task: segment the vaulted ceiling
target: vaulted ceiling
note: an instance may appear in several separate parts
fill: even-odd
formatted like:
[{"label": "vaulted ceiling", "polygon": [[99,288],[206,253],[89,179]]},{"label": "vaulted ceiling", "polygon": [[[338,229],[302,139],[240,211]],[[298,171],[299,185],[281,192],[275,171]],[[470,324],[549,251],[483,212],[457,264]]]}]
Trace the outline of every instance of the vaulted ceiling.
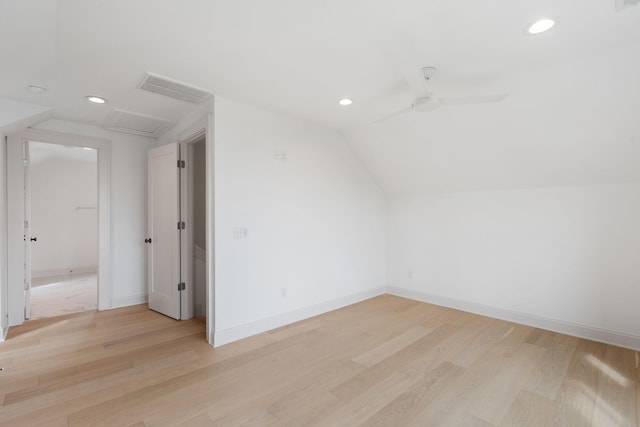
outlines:
[{"label": "vaulted ceiling", "polygon": [[[194,109],[194,105],[135,89],[148,70],[222,95],[338,129],[343,132],[383,187],[390,193],[422,191],[449,191],[616,182],[640,180],[640,127],[638,118],[640,90],[640,5],[617,13],[612,0],[543,0],[520,2],[509,0],[394,0],[329,0],[321,1],[269,0],[224,1],[212,0],[25,0],[0,2],[0,98],[52,108],[55,117],[102,126],[113,108],[176,121]],[[430,88],[442,95],[510,94],[501,104],[441,108],[432,112],[404,114],[378,124],[373,121],[411,104],[414,96],[403,77],[407,66],[437,66]],[[525,35],[524,27],[543,15],[558,19],[557,28],[536,36]],[[101,95],[110,101],[104,105],[89,105],[84,95]],[[48,88],[41,95],[26,89],[32,83]],[[342,97],[353,98],[353,105],[343,108],[336,103]]]}]

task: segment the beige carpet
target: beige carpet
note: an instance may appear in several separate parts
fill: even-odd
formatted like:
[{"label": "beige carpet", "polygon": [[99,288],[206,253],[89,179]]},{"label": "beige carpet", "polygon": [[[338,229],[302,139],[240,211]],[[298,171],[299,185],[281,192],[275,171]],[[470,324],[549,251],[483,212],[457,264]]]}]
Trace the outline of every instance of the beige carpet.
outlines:
[{"label": "beige carpet", "polygon": [[95,273],[93,274],[74,274],[70,275],[45,278],[32,279],[31,302],[31,319],[50,317],[77,312],[95,310],[97,309],[97,277]]}]

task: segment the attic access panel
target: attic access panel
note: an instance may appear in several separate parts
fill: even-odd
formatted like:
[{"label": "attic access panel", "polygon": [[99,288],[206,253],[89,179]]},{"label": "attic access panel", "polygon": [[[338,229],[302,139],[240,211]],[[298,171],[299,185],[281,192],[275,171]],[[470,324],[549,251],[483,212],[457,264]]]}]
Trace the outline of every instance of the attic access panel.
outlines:
[{"label": "attic access panel", "polygon": [[173,126],[173,123],[164,119],[138,113],[131,112],[123,110],[114,109],[109,116],[104,125],[105,129],[121,132],[151,137],[157,138],[163,134]]}]

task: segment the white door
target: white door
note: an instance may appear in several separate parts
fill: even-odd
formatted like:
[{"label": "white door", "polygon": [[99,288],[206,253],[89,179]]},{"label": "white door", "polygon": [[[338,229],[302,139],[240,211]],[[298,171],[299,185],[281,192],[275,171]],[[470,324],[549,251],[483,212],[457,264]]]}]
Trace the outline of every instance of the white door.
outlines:
[{"label": "white door", "polygon": [[180,171],[178,167],[179,153],[179,145],[175,143],[148,150],[148,234],[146,240],[148,251],[149,283],[149,308],[175,319],[180,319],[181,294],[180,289],[180,230],[178,225],[180,220],[179,185]]},{"label": "white door", "polygon": [[24,259],[24,292],[25,314],[25,319],[30,319],[31,311],[31,243],[37,241],[37,238],[31,236],[31,211],[30,176],[30,165],[29,142],[25,141],[23,146],[24,172]]}]

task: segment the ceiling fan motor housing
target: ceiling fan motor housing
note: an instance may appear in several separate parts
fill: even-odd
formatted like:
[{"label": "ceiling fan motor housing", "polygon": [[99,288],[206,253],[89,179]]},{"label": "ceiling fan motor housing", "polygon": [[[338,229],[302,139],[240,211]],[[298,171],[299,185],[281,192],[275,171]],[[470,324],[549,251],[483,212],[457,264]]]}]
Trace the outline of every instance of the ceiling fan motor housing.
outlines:
[{"label": "ceiling fan motor housing", "polygon": [[431,96],[420,97],[415,100],[412,105],[412,110],[420,112],[432,110],[438,107],[440,103],[440,99],[433,95],[429,95]]}]

